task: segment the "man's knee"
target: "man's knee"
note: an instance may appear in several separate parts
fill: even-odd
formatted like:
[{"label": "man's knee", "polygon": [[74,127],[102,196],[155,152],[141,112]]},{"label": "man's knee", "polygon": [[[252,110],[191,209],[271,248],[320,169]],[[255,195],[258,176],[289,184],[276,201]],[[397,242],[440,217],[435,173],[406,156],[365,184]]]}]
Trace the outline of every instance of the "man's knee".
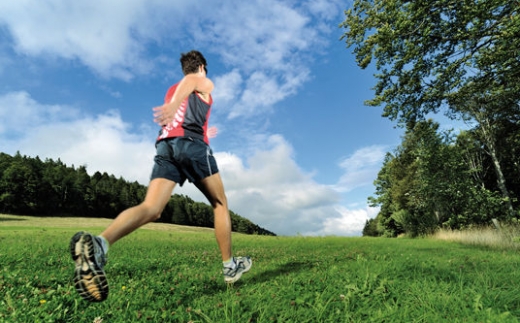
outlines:
[{"label": "man's knee", "polygon": [[154,206],[151,206],[146,203],[142,202],[140,206],[143,210],[146,217],[147,217],[148,221],[152,222],[158,220],[161,216],[163,210],[158,208]]},{"label": "man's knee", "polygon": [[225,194],[223,193],[216,193],[209,195],[208,199],[213,208],[222,207],[227,207],[227,199]]},{"label": "man's knee", "polygon": [[151,221],[155,221],[161,218],[162,212],[157,212],[159,213],[154,214],[151,219]]}]

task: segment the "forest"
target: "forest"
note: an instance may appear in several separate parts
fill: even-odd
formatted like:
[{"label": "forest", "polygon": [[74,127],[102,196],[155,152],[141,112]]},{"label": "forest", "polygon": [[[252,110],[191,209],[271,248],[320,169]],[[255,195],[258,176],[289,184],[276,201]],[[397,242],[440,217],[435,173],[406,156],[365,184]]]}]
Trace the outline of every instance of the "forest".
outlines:
[{"label": "forest", "polygon": [[[382,116],[390,119],[405,131],[401,143],[394,151],[387,153],[384,163],[375,181],[375,196],[369,197],[370,205],[381,207],[376,219],[368,220],[362,235],[394,237],[403,234],[413,236],[427,235],[440,228],[458,230],[478,226],[490,226],[493,220],[517,225],[519,219],[520,163],[520,0],[462,1],[446,0],[424,1],[377,0],[354,0],[352,6],[345,12],[346,20],[339,26],[345,30],[342,39],[355,55],[358,66],[363,69],[374,64],[377,71],[375,75],[374,97],[365,102],[367,106],[382,107]],[[466,129],[454,131],[443,130],[434,118],[441,113],[450,119],[467,125]]]},{"label": "forest", "polygon": [[[86,217],[115,218],[122,210],[138,204],[144,199],[147,188],[137,182],[130,182],[106,173],[96,172],[90,177],[85,166],[68,166],[59,160],[47,159],[43,161],[38,157],[34,158],[20,155],[19,151],[14,157],[4,153],[0,153],[0,213],[39,216]],[[212,207],[207,204],[194,201],[186,196],[174,194],[164,210],[158,222],[212,228],[214,224]],[[230,210],[233,231],[248,234],[271,235],[275,234],[255,224]]]}]

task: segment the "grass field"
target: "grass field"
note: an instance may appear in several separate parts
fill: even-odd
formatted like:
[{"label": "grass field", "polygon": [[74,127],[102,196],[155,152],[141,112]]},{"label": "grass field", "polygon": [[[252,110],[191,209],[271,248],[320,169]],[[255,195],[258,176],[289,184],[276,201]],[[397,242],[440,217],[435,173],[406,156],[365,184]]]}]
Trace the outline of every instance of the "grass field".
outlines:
[{"label": "grass field", "polygon": [[212,230],[157,224],[148,225],[111,247],[106,268],[110,286],[110,297],[103,303],[88,303],[77,296],[72,284],[73,265],[68,250],[69,239],[77,230],[86,229],[97,234],[108,220],[16,217],[0,215],[0,322],[264,322],[519,322],[520,316],[520,256],[515,250],[487,248],[431,239],[405,239],[314,237],[272,237],[233,235],[235,255],[250,255],[254,260],[253,269],[232,286],[225,286],[221,274],[221,263]]}]

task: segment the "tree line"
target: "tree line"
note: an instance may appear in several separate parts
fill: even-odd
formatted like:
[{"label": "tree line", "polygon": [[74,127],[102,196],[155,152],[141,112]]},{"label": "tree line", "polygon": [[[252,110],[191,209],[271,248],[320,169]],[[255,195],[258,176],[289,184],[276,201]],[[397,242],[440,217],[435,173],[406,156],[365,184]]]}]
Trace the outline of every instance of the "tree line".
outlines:
[{"label": "tree line", "polygon": [[517,210],[519,206],[520,184],[520,122],[505,120],[495,128],[501,139],[495,148],[500,157],[500,163],[509,196],[502,195],[493,161],[482,138],[480,127],[461,132],[456,135],[449,131],[439,131],[439,123],[425,119],[407,127],[402,142],[393,153],[387,153],[382,167],[375,182],[376,196],[368,198],[372,206],[380,206],[380,211],[375,219],[368,220],[363,231],[364,236],[396,236],[403,233],[413,236],[432,234],[437,228],[462,229],[470,227],[490,225],[493,218],[504,222],[517,222],[520,215]]},{"label": "tree line", "polygon": [[[394,152],[388,154],[375,182],[376,196],[368,199],[373,206],[380,206],[381,210],[375,219],[367,221],[364,231],[365,235],[395,236],[404,232],[413,236],[431,233],[440,227],[456,229],[487,224],[494,218],[504,221],[518,221],[519,216],[520,168],[520,0],[465,1],[447,0],[418,1],[398,0],[354,0],[351,8],[345,11],[346,20],[339,26],[345,30],[342,38],[355,54],[357,63],[363,69],[375,62],[376,71],[375,97],[365,102],[368,106],[383,106],[383,116],[394,121],[405,130],[402,142]],[[468,129],[457,134],[438,131],[440,125],[428,119],[441,111],[451,119],[469,122]]]},{"label": "tree line", "polygon": [[[43,161],[38,157],[23,156],[18,152],[13,156],[0,152],[0,213],[40,216],[89,217],[114,218],[123,210],[141,203],[144,199],[147,188],[137,182],[130,182],[120,178],[97,171],[90,177],[85,166],[74,167],[65,165],[61,160],[47,159]],[[186,196],[176,194],[171,197],[158,222],[213,228],[214,224],[214,217],[212,207],[204,203],[194,201]],[[230,211],[232,226],[232,231],[249,234],[271,235],[275,234]]]}]

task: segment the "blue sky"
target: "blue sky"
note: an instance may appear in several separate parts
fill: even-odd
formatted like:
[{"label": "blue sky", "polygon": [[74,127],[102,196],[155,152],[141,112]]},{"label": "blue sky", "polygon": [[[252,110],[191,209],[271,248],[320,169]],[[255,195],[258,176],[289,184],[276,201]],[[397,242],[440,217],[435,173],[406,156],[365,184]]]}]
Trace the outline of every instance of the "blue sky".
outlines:
[{"label": "blue sky", "polygon": [[[167,88],[182,77],[178,60],[180,53],[198,48],[208,59],[209,77],[215,82],[214,103],[210,124],[218,127],[220,133],[211,142],[223,178],[231,210],[280,235],[360,235],[366,220],[375,216],[379,209],[367,206],[367,197],[374,193],[373,182],[380,170],[385,153],[392,150],[400,143],[402,130],[394,128],[395,124],[381,116],[381,108],[363,106],[363,102],[373,96],[374,70],[361,70],[344,42],[339,40],[343,32],[339,27],[350,2],[333,0],[287,1],[262,0],[217,2],[209,0],[194,1],[158,0],[46,0],[20,0],[0,2],[0,151],[12,154],[17,152],[34,157],[60,159],[68,165],[86,165],[89,173],[102,171],[147,185],[153,161],[154,143],[158,128],[152,121],[152,108],[161,104]],[[204,202],[203,196],[189,183],[174,191]]]}]

